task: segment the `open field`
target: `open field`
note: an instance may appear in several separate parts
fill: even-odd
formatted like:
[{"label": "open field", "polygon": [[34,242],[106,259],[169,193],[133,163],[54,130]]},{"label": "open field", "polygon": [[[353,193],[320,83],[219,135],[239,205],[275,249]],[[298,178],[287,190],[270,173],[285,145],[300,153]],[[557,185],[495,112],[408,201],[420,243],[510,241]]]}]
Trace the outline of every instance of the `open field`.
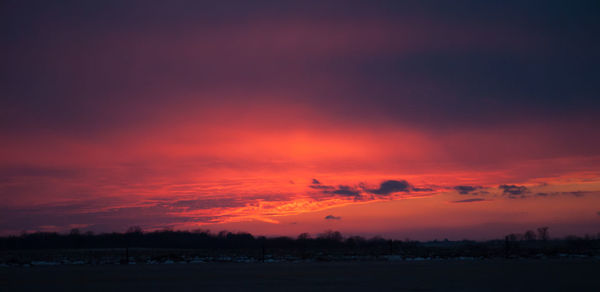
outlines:
[{"label": "open field", "polygon": [[600,291],[600,262],[596,260],[566,259],[556,260],[498,260],[465,261],[451,260],[438,261],[364,262],[247,263],[216,263],[157,265],[70,265],[0,268],[0,286],[3,291],[210,291],[309,291],[313,290],[334,291]]}]

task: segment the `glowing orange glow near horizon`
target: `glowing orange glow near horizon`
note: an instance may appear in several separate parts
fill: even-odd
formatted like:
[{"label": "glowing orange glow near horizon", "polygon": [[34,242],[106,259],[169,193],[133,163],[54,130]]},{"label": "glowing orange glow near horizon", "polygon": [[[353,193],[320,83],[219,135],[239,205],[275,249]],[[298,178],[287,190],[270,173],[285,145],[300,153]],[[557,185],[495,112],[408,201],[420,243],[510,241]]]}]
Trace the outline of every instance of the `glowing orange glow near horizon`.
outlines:
[{"label": "glowing orange glow near horizon", "polygon": [[[291,235],[295,232],[317,231],[334,227],[348,233],[381,233],[399,237],[410,234],[425,236],[422,230],[446,228],[446,237],[459,236],[453,229],[506,221],[505,215],[512,213],[518,203],[531,226],[562,218],[561,223],[582,220],[594,221],[594,206],[599,204],[600,174],[595,167],[598,157],[570,157],[526,159],[532,153],[507,150],[500,139],[488,141],[478,133],[461,133],[458,141],[454,135],[438,135],[401,128],[378,127],[374,129],[318,128],[306,124],[301,128],[294,126],[305,121],[289,119],[283,122],[296,128],[278,129],[279,125],[253,124],[242,119],[235,127],[190,122],[169,124],[168,119],[157,128],[142,129],[134,135],[115,134],[113,138],[104,138],[100,141],[46,136],[44,149],[30,150],[26,147],[5,147],[4,162],[17,157],[27,157],[49,169],[78,169],[73,179],[69,173],[45,179],[41,176],[32,187],[48,192],[50,185],[55,193],[45,198],[22,196],[4,202],[13,208],[22,208],[33,203],[51,208],[64,208],[63,212],[72,216],[91,214],[99,219],[114,217],[125,225],[136,225],[136,219],[157,216],[157,223],[138,224],[148,231],[167,227],[179,229],[217,228]],[[544,142],[543,133],[533,128],[529,131],[519,129],[523,139],[518,147],[533,148]],[[381,183],[390,180],[407,181],[412,189],[376,192]],[[511,198],[497,187],[502,184],[517,185],[527,188],[524,198]],[[498,159],[479,159],[491,152],[509,151],[513,157]],[[473,193],[460,194],[455,186],[477,186]],[[341,216],[342,220],[323,220],[325,212]],[[26,187],[32,180],[12,181],[15,187]],[[42,225],[39,230],[60,230],[60,226]],[[68,226],[91,227],[83,221]],[[553,213],[536,211],[541,206]],[[86,208],[69,208],[82,203]],[[11,141],[17,145],[28,145],[21,141]],[[129,210],[130,214],[119,214],[120,210]],[[320,124],[316,116],[310,123]],[[410,226],[397,220],[414,222]],[[409,204],[410,199],[424,199]],[[556,208],[568,203],[570,208]],[[55,152],[64,149],[70,153]],[[487,235],[499,235],[499,231]]]}]

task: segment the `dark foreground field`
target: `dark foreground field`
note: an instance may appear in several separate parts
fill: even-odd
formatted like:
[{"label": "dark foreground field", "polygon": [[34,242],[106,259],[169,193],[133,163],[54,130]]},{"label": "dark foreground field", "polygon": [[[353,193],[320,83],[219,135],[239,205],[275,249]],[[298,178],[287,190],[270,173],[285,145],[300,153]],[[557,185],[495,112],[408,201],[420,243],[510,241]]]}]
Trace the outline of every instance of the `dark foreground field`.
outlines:
[{"label": "dark foreground field", "polygon": [[384,262],[274,263],[213,263],[178,265],[144,265],[64,266],[0,268],[0,286],[2,291],[152,291],[312,291],[316,290],[329,291],[600,291],[599,261],[566,259],[562,260],[508,260],[460,261]]}]

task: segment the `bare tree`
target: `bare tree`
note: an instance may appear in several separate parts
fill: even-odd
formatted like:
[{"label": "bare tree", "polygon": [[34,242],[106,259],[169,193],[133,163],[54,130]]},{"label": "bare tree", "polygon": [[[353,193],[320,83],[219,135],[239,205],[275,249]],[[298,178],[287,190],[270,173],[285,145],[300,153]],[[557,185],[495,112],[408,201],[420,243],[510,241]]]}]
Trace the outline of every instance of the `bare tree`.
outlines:
[{"label": "bare tree", "polygon": [[509,242],[514,242],[518,240],[519,239],[519,235],[514,233],[507,235],[505,238],[506,241]]},{"label": "bare tree", "polygon": [[301,233],[298,237],[297,239],[300,240],[306,240],[311,239],[311,235],[308,233]]},{"label": "bare tree", "polygon": [[126,232],[128,234],[139,234],[143,233],[143,229],[139,226],[132,226],[128,228]]},{"label": "bare tree", "polygon": [[548,229],[550,228],[546,227],[541,227],[537,229],[538,235],[538,239],[540,240],[547,241],[549,238],[549,234]]},{"label": "bare tree", "polygon": [[343,239],[343,237],[340,232],[336,231],[328,230],[318,235],[318,238],[337,242],[341,242]]},{"label": "bare tree", "polygon": [[532,241],[536,240],[536,233],[534,231],[530,230],[526,231],[523,237],[524,240],[527,241]]}]

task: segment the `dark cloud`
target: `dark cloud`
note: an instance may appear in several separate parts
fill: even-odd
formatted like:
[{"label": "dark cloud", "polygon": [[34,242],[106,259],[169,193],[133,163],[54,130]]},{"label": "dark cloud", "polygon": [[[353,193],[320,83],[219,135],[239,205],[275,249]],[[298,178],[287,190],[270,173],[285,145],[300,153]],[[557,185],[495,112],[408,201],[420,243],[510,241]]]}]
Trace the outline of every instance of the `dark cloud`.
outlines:
[{"label": "dark cloud", "polygon": [[468,199],[452,201],[452,203],[467,203],[476,202],[485,201],[485,199],[479,198],[470,198],[472,199]]},{"label": "dark cloud", "polygon": [[591,192],[583,191],[569,191],[567,192],[544,192],[536,193],[535,195],[539,197],[543,197],[556,196],[561,195],[578,197],[582,197]]},{"label": "dark cloud", "polygon": [[330,190],[335,188],[333,186],[325,185],[313,185],[315,184],[308,186],[313,189],[322,190]]},{"label": "dark cloud", "polygon": [[419,192],[429,192],[435,190],[432,188],[424,188],[412,187],[412,191]]},{"label": "dark cloud", "polygon": [[374,189],[366,189],[366,191],[373,194],[382,195],[387,195],[398,192],[410,192],[411,190],[411,186],[407,181],[403,180],[397,181],[399,180],[389,180],[382,182],[379,187],[380,188]]},{"label": "dark cloud", "polygon": [[322,190],[326,194],[332,194],[346,196],[360,197],[363,191],[371,194],[385,196],[395,193],[402,192],[409,192],[413,191],[418,192],[427,192],[434,190],[431,188],[418,188],[414,187],[405,180],[388,180],[381,182],[378,188],[370,188],[361,182],[358,187],[354,187],[346,185],[340,185],[336,187],[322,184],[316,184],[313,178],[313,183],[308,187],[315,189]]},{"label": "dark cloud", "polygon": [[332,186],[320,184],[322,183],[318,180],[313,178],[311,183],[312,184],[308,186],[313,189],[322,190],[324,191],[334,189],[334,187]]},{"label": "dark cloud", "polygon": [[[76,4],[61,1],[36,5],[35,11],[26,3],[12,1],[0,10],[0,40],[6,60],[2,70],[4,98],[0,101],[0,108],[7,109],[0,117],[2,126],[7,130],[46,128],[87,132],[125,124],[147,115],[138,105],[143,101],[146,107],[164,108],[162,93],[178,99],[171,91],[178,89],[200,92],[209,86],[228,88],[232,85],[248,91],[259,88],[313,89],[319,93],[303,97],[302,102],[319,109],[336,105],[335,118],[367,121],[379,117],[428,126],[474,125],[478,126],[532,119],[547,120],[551,113],[563,113],[570,117],[595,114],[599,108],[597,70],[600,63],[598,8],[594,1],[580,1],[576,4],[557,1],[551,5],[477,4],[449,5],[443,2],[402,4],[397,1],[379,1],[377,5],[364,1],[301,1],[297,3],[274,1],[235,1],[235,5],[189,1],[174,5],[168,3],[140,1],[110,1],[99,4]],[[339,81],[345,86],[332,85],[325,89],[315,78]],[[409,102],[410,108],[399,115],[396,110]],[[141,51],[138,44],[142,42],[150,44]],[[206,43],[214,44],[215,50],[208,50]],[[149,86],[157,96],[146,94]],[[205,41],[198,47],[198,36]],[[259,31],[257,36],[245,33]],[[291,35],[294,41],[283,41]],[[330,38],[340,28],[336,38]],[[436,89],[446,94],[435,94]]]},{"label": "dark cloud", "polygon": [[341,220],[342,218],[338,216],[331,215],[328,215],[323,219],[328,220]]},{"label": "dark cloud", "polygon": [[473,192],[482,188],[481,186],[477,186],[461,185],[457,185],[459,186],[455,186],[454,189],[455,190],[460,194],[465,195]]},{"label": "dark cloud", "polygon": [[330,190],[334,188],[331,186],[322,185],[320,181],[315,178],[313,178],[311,184],[307,187],[317,190]]},{"label": "dark cloud", "polygon": [[320,190],[325,194],[329,194],[346,196],[359,197],[361,193],[359,189],[346,185],[340,185],[336,187],[328,185],[324,185],[316,179],[312,179],[311,185],[308,186],[313,189]]},{"label": "dark cloud", "polygon": [[509,185],[503,184],[505,185],[500,185],[498,188],[502,190],[504,195],[510,198],[514,199],[521,198],[525,198],[530,192],[530,190],[525,186]]},{"label": "dark cloud", "polygon": [[361,191],[352,187],[344,185],[341,185],[337,187],[337,189],[327,192],[329,193],[339,195],[348,196],[352,196],[356,197],[360,195],[361,193]]}]

